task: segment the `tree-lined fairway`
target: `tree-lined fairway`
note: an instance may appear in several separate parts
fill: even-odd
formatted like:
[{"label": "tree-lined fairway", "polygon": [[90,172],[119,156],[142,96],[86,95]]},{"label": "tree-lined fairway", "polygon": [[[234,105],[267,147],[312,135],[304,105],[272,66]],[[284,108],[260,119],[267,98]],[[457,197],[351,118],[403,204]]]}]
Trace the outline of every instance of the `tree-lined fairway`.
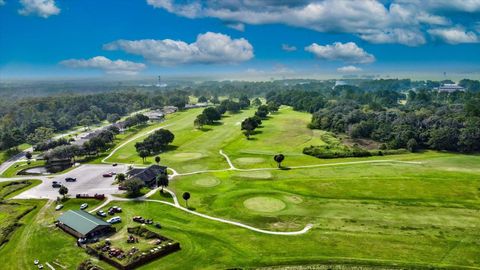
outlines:
[{"label": "tree-lined fairway", "polygon": [[[190,110],[178,113],[168,119],[163,123],[154,125],[154,127],[164,126],[175,134],[175,140],[166,152],[161,154],[162,162],[180,172],[189,172],[201,170],[224,169],[227,165],[224,158],[217,153],[222,149],[232,157],[232,162],[240,168],[263,167],[277,167],[272,158],[277,153],[283,153],[288,156],[286,163],[291,166],[296,165],[317,164],[319,160],[313,157],[302,154],[302,150],[304,146],[323,144],[321,136],[325,132],[309,130],[306,126],[310,119],[308,114],[293,111],[290,107],[283,107],[279,112],[272,115],[267,119],[263,121],[262,127],[257,130],[250,140],[246,140],[240,129],[240,121],[254,114],[254,109],[245,110],[236,114],[226,114],[218,125],[208,126],[201,130],[195,129],[193,125],[194,118],[200,113],[201,109]],[[135,142],[141,141],[146,137],[140,137],[121,148],[105,161],[111,162],[143,164],[141,159],[135,151]],[[153,157],[148,157],[146,164],[154,163]],[[152,127],[139,132],[142,133],[148,132]]]},{"label": "tree-lined fairway", "polygon": [[[254,115],[254,108],[235,114],[227,114],[218,125],[206,126],[203,131],[193,128],[193,121],[202,109],[189,110],[170,115],[166,121],[145,127],[118,139],[117,145],[126,144],[113,153],[106,161],[144,165],[155,163],[153,155],[143,164],[134,147],[135,142],[143,140],[149,131],[164,126],[175,134],[175,139],[168,151],[160,154],[161,162],[180,173],[169,184],[183,205],[182,193],[190,192],[189,206],[197,212],[224,219],[240,222],[260,229],[285,232],[302,230],[306,224],[313,224],[313,228],[305,234],[293,236],[280,236],[261,233],[197,216],[158,202],[110,202],[123,208],[121,228],[132,225],[131,217],[138,215],[151,218],[163,225],[158,232],[181,243],[182,250],[142,267],[141,269],[221,269],[241,267],[257,267],[277,265],[343,264],[370,266],[428,267],[458,269],[480,269],[480,156],[428,151],[420,153],[363,158],[319,159],[301,153],[304,146],[322,144],[327,132],[309,130],[306,126],[311,116],[283,107],[279,112],[270,116],[250,141],[246,140],[238,125],[244,118]],[[37,213],[29,215],[24,219],[25,225],[12,238],[13,243],[0,250],[0,256],[6,257],[10,269],[26,268],[36,255],[42,260],[53,260],[59,258],[70,267],[89,257],[74,246],[74,239],[52,226],[52,222],[59,213],[53,210],[53,204]],[[280,170],[272,157],[281,152],[286,156],[283,165],[289,169]],[[156,193],[151,199],[173,202],[170,197]],[[81,202],[74,200],[66,204],[65,209],[77,208]],[[228,156],[238,170],[232,170],[220,150]],[[23,254],[21,260],[10,259],[10,254]],[[22,238],[32,239],[34,244],[28,245]],[[66,246],[59,254],[54,248]],[[42,249],[43,243],[54,250]],[[100,263],[106,270],[110,267]],[[203,170],[218,170],[209,173]]]}]

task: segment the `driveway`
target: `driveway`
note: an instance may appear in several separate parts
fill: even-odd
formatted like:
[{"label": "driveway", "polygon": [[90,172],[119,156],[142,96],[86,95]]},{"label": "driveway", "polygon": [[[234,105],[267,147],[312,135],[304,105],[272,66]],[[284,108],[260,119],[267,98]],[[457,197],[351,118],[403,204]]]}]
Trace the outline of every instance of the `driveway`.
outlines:
[{"label": "driveway", "polygon": [[[103,177],[102,175],[109,172],[122,173],[126,173],[128,166],[126,165],[119,165],[115,167],[111,165],[89,165],[80,166],[62,175],[49,177],[44,180],[41,184],[16,196],[15,199],[38,199],[38,198],[55,200],[58,196],[62,196],[58,192],[58,188],[52,188],[52,182],[57,181],[66,186],[69,190],[68,194],[73,197],[77,194],[95,194],[95,193],[108,195],[120,193],[122,192],[118,190],[118,185],[111,185],[114,181],[115,177]],[[77,182],[66,182],[64,179],[68,177],[76,178]]]}]

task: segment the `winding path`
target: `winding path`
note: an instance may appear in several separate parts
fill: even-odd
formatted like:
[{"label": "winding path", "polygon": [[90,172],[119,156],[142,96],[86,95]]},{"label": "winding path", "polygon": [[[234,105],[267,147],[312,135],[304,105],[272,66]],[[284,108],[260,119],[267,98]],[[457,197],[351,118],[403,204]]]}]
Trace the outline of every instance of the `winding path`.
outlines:
[{"label": "winding path", "polygon": [[[284,232],[272,231],[261,229],[239,222],[211,216],[197,212],[181,206],[175,193],[168,189],[163,189],[172,195],[173,203],[172,202],[150,199],[148,198],[160,189],[156,188],[140,198],[131,199],[114,197],[111,195],[106,195],[106,200],[88,212],[92,213],[104,207],[114,201],[141,201],[159,203],[171,206],[188,213],[207,219],[244,228],[253,231],[266,234],[275,235],[283,235],[288,236],[304,234],[308,232],[313,226],[313,224],[307,224],[302,230],[289,232]],[[169,168],[173,173],[168,177],[171,180],[178,176],[184,176],[205,173],[231,171],[243,171],[241,172],[255,171],[278,170],[278,168],[264,168],[242,169],[235,167],[229,156],[222,151],[224,150],[219,150],[219,154],[223,156],[228,164],[229,167],[225,169],[196,171],[187,173],[178,173],[174,168]],[[383,163],[395,163],[414,164],[418,165],[423,163],[419,162],[408,161],[388,160],[367,160],[365,161],[358,161],[308,165],[287,167],[290,169],[303,169],[321,167],[336,166],[356,164]],[[131,142],[154,132],[157,130],[173,125],[169,124],[158,127],[147,132],[136,135],[114,148],[106,158],[102,159],[102,163],[111,164],[112,162],[105,161],[119,150]],[[28,179],[33,177],[27,177],[4,178],[0,178],[0,182],[13,180]],[[34,177],[39,180],[44,181],[48,178],[44,176]]]}]

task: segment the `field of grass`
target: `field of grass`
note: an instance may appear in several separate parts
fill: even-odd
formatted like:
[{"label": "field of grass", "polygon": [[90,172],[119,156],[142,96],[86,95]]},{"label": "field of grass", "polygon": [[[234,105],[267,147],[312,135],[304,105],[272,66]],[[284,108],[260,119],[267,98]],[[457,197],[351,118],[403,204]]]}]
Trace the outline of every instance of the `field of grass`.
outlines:
[{"label": "field of grass", "polygon": [[[0,151],[0,164],[7,160],[11,157],[18,153],[18,152],[11,150],[2,150],[4,151]],[[18,146],[18,150],[21,151],[22,151],[29,148],[31,145],[25,143]]]},{"label": "field of grass", "polygon": [[[353,209],[347,204],[335,211],[325,211],[330,205],[324,206],[325,218],[332,225],[324,226],[317,224],[308,234],[296,236],[277,236],[262,234],[233,226],[203,219],[162,204],[150,202],[113,202],[125,210],[121,215],[123,223],[115,225],[119,231],[135,224],[130,219],[137,214],[162,223],[162,229],[148,228],[181,243],[182,250],[167,256],[141,268],[142,269],[223,269],[239,267],[255,267],[275,265],[332,263],[336,264],[379,265],[388,265],[424,267],[431,266],[437,267],[448,266],[454,269],[470,266],[474,268],[479,265],[478,233],[473,230],[474,217],[468,218],[466,212],[459,220],[441,224],[447,220],[444,211],[440,212],[438,220],[430,225],[429,221],[436,220],[434,210],[426,217],[420,217],[420,213],[416,209],[416,218],[428,223],[420,225],[400,222],[414,215],[399,209],[378,224],[374,224],[378,214],[370,215],[380,205],[372,204],[361,205]],[[347,212],[360,212],[367,209],[370,213],[366,212],[345,218]],[[395,214],[400,220],[392,222]],[[403,223],[403,229],[394,227]],[[466,221],[468,224],[459,224]]]},{"label": "field of grass", "polygon": [[[181,172],[189,172],[198,170],[215,169],[221,169],[227,166],[225,159],[218,152],[221,148],[229,142],[236,139],[239,135],[243,136],[240,131],[240,122],[247,117],[253,115],[254,109],[246,110],[236,114],[228,114],[223,117],[221,124],[212,126],[207,126],[202,130],[194,129],[193,122],[197,115],[201,113],[202,109],[193,109],[175,114],[170,117],[164,122],[150,127],[142,132],[147,131],[159,126],[169,126],[165,128],[169,130],[175,135],[175,139],[167,151],[159,155],[162,159],[162,163]],[[147,162],[143,163],[141,159],[136,152],[134,146],[137,141],[142,141],[146,136],[129,143],[111,156],[107,161],[110,162],[127,163],[143,165],[154,163],[153,157],[147,158]]]},{"label": "field of grass", "polygon": [[[254,114],[254,109],[248,109],[236,114],[228,114],[223,117],[219,124],[211,126],[207,126],[202,130],[195,129],[192,122],[202,109],[189,110],[175,114],[163,123],[153,125],[138,132],[143,133],[158,127],[164,126],[175,134],[175,140],[166,152],[158,154],[162,159],[161,163],[174,169],[181,173],[205,170],[226,169],[228,165],[224,158],[218,153],[221,149],[229,155],[234,165],[238,168],[274,168],[278,166],[273,159],[274,154],[283,153],[286,157],[283,166],[297,166],[346,161],[351,159],[337,159],[323,160],[301,153],[305,146],[326,144],[321,138],[328,138],[336,141],[328,132],[306,128],[311,116],[305,113],[297,112],[288,107],[282,107],[280,111],[271,115],[268,119],[263,121],[262,127],[258,128],[250,140],[247,140],[240,129],[240,124],[242,120]],[[121,148],[105,161],[132,164],[143,166],[155,163],[153,157],[149,157],[144,164],[134,149],[135,143],[142,140],[147,136],[142,136]],[[394,158],[402,158],[402,154]],[[377,159],[385,159],[385,157],[377,157]],[[358,158],[354,160],[366,160]]]},{"label": "field of grass", "polygon": [[11,198],[20,193],[26,190],[34,187],[40,184],[42,182],[39,180],[22,180],[20,181],[11,181],[1,182],[0,185],[0,200],[3,200]]},{"label": "field of grass", "polygon": [[[180,194],[186,191],[190,192],[189,206],[200,213],[240,222],[262,229],[274,231],[295,231],[303,229],[307,224],[313,224],[313,228],[305,234],[294,236],[268,235],[206,219],[184,212],[171,206],[153,202],[110,202],[123,208],[122,223],[115,225],[120,232],[132,224],[131,217],[139,215],[161,223],[163,229],[151,229],[181,243],[182,250],[145,266],[140,269],[217,269],[266,267],[284,265],[298,266],[313,265],[311,269],[322,269],[326,264],[333,269],[345,269],[349,264],[370,270],[375,266],[382,267],[419,268],[480,269],[480,156],[430,151],[425,152],[360,158],[320,159],[301,154],[305,146],[322,144],[328,133],[305,128],[311,116],[283,107],[279,112],[270,116],[250,141],[246,140],[238,124],[246,117],[253,115],[254,109],[246,110],[237,114],[226,115],[218,125],[206,126],[204,131],[193,129],[193,121],[202,109],[189,110],[172,115],[164,122],[141,128],[138,132],[145,132],[164,125],[175,134],[175,140],[168,151],[161,154],[161,163],[171,167],[181,173],[229,168],[225,158],[217,152],[222,148],[239,170],[209,172],[175,177],[169,186],[184,204]],[[75,246],[74,239],[51,225],[57,214],[52,203],[34,217],[26,216],[35,221],[22,228],[14,235],[15,245],[8,245],[0,250],[0,257],[5,256],[12,269],[25,269],[36,255],[42,260],[51,261],[57,259],[72,268],[89,256]],[[134,140],[117,151],[106,161],[147,165],[153,162],[152,156],[143,164],[135,151]],[[278,170],[272,156],[282,152],[286,157],[283,165],[291,169]],[[172,202],[170,197],[157,192],[150,198]],[[79,207],[80,201],[65,203],[65,210]],[[136,135],[133,133],[118,139],[117,146]],[[11,254],[23,254],[19,261],[10,258]],[[298,168],[294,167],[313,164],[323,165],[318,167]],[[32,239],[32,246],[27,246],[23,238]],[[42,249],[43,245],[53,247],[53,251]],[[60,253],[54,250],[64,245]],[[111,269],[100,262],[105,269]]]},{"label": "field of grass", "polygon": [[13,164],[6,170],[0,175],[2,177],[13,177],[17,176],[19,172],[26,169],[40,166],[44,165],[45,161],[41,160],[37,160],[39,161],[30,161],[29,165],[27,161],[23,161],[17,162]]}]

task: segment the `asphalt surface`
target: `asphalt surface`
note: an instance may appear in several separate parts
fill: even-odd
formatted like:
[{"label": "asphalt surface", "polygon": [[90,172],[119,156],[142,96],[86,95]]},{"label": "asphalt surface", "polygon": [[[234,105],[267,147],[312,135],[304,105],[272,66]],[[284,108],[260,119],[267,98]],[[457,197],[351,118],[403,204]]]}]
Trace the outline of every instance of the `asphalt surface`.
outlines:
[{"label": "asphalt surface", "polygon": [[[77,194],[89,194],[94,195],[95,193],[108,195],[122,193],[118,189],[118,185],[113,185],[115,177],[103,177],[102,175],[109,172],[124,173],[127,171],[128,165],[117,165],[119,166],[105,165],[82,165],[64,174],[58,176],[42,177],[43,183],[22,193],[15,197],[15,199],[36,199],[40,198],[53,200],[60,196],[57,188],[52,188],[52,182],[55,181],[59,182],[67,187],[69,191],[68,193],[72,198]],[[68,177],[77,178],[76,182],[67,182],[64,180]],[[30,177],[34,179],[39,177]]]}]

